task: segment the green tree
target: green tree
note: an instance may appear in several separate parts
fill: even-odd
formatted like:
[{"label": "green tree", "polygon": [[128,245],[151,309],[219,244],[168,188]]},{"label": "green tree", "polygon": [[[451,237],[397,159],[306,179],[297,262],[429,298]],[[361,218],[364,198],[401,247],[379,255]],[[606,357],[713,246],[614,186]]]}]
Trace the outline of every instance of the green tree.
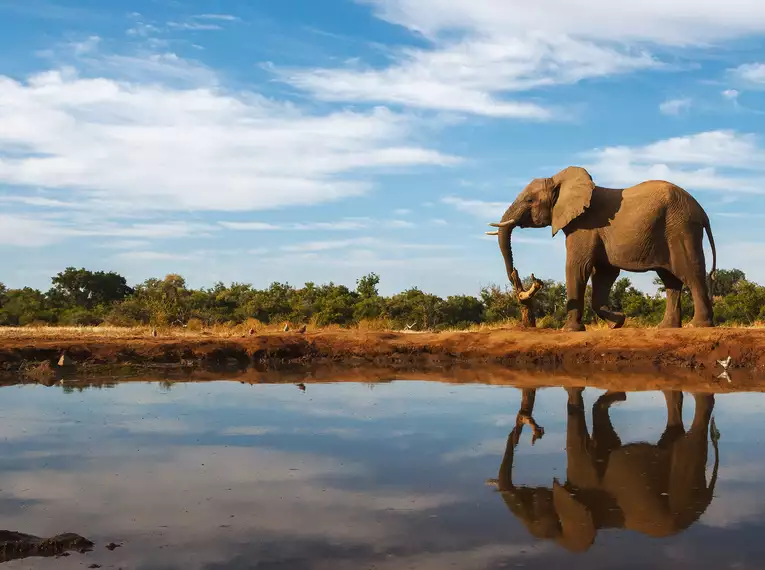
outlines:
[{"label": "green tree", "polygon": [[53,286],[49,292],[49,297],[60,306],[85,308],[89,310],[100,305],[111,304],[122,300],[133,292],[123,276],[111,271],[107,272],[101,271],[94,272],[81,268],[69,267],[52,278]]}]

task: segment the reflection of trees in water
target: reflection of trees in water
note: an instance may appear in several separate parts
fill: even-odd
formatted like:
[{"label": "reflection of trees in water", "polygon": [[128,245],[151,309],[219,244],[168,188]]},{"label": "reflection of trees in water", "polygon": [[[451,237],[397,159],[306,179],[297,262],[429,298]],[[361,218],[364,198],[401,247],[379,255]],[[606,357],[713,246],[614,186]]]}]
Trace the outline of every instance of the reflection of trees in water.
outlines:
[{"label": "reflection of trees in water", "polygon": [[0,530],[0,563],[32,557],[46,557],[59,556],[67,552],[74,551],[82,553],[92,550],[94,544],[82,536],[72,533],[66,533],[47,538],[43,538],[28,534],[12,531]]},{"label": "reflection of trees in water", "polygon": [[[566,447],[567,464],[566,481],[562,484],[555,478],[552,487],[515,486],[512,477],[514,453],[524,426],[531,425],[535,439],[545,433],[532,418],[536,389],[525,389],[515,426],[508,437],[506,450],[495,482],[507,506],[524,524],[534,537],[554,540],[569,551],[584,552],[593,544],[599,529],[612,528],[632,529],[652,537],[666,537],[682,532],[698,520],[711,502],[716,482],[719,462],[717,441],[719,434],[710,422],[715,398],[710,394],[694,394],[695,410],[691,427],[686,432],[682,419],[683,395],[681,391],[664,391],[667,408],[667,425],[657,444],[642,442],[623,444],[611,422],[609,410],[612,403],[627,399],[624,392],[608,392],[600,396],[592,407],[593,425],[592,436],[587,429],[582,393],[584,388],[569,388],[568,393]],[[709,486],[705,478],[708,449],[707,431],[712,433],[715,461]]]}]

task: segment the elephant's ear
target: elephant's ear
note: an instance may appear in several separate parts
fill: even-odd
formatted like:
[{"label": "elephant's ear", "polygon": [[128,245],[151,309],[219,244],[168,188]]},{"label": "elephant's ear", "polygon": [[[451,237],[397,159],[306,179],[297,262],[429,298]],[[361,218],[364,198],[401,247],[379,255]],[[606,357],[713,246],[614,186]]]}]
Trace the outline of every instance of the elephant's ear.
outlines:
[{"label": "elephant's ear", "polygon": [[569,166],[553,176],[552,181],[554,186],[557,190],[557,199],[552,209],[552,235],[555,236],[559,230],[566,226],[589,207],[595,185],[589,173],[582,167]]},{"label": "elephant's ear", "polygon": [[561,534],[556,541],[569,550],[575,552],[583,552],[589,549],[595,540],[596,530],[592,514],[589,509],[573,496],[555,479],[553,483],[553,501],[561,526]]}]

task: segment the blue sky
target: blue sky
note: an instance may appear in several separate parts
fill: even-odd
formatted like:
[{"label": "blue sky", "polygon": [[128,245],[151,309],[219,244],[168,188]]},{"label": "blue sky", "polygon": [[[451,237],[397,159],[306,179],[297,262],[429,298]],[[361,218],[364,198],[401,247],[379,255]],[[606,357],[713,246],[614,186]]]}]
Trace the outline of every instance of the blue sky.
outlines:
[{"label": "blue sky", "polygon": [[[527,182],[574,164],[586,167],[601,186],[626,186],[659,177],[686,187],[708,211],[718,249],[718,266],[742,268],[750,278],[765,284],[764,195],[765,127],[765,9],[743,0],[714,3],[649,1],[627,7],[602,0],[588,1],[584,7],[562,0],[528,3],[500,0],[307,0],[209,2],[164,0],[59,2],[0,0],[0,245],[5,260],[2,282],[48,288],[51,276],[68,265],[119,271],[132,283],[177,271],[194,287],[235,280],[265,287],[272,281],[354,283],[356,278],[373,271],[381,275],[384,294],[416,286],[438,294],[477,293],[482,285],[507,282],[497,241],[482,234]],[[562,280],[565,254],[562,233],[552,239],[550,230],[518,230],[514,235],[515,262],[521,273]],[[621,273],[649,292],[654,274]]]}]

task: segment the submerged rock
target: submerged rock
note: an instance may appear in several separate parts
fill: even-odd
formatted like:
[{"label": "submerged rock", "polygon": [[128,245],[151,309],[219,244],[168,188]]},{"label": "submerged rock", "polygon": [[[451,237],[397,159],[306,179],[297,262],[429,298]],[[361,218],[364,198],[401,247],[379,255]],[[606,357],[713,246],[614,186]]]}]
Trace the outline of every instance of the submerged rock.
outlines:
[{"label": "submerged rock", "polygon": [[73,550],[81,553],[91,551],[95,543],[75,533],[64,533],[48,538],[43,538],[32,535],[14,531],[0,530],[0,563],[31,557],[46,557],[59,556]]}]

